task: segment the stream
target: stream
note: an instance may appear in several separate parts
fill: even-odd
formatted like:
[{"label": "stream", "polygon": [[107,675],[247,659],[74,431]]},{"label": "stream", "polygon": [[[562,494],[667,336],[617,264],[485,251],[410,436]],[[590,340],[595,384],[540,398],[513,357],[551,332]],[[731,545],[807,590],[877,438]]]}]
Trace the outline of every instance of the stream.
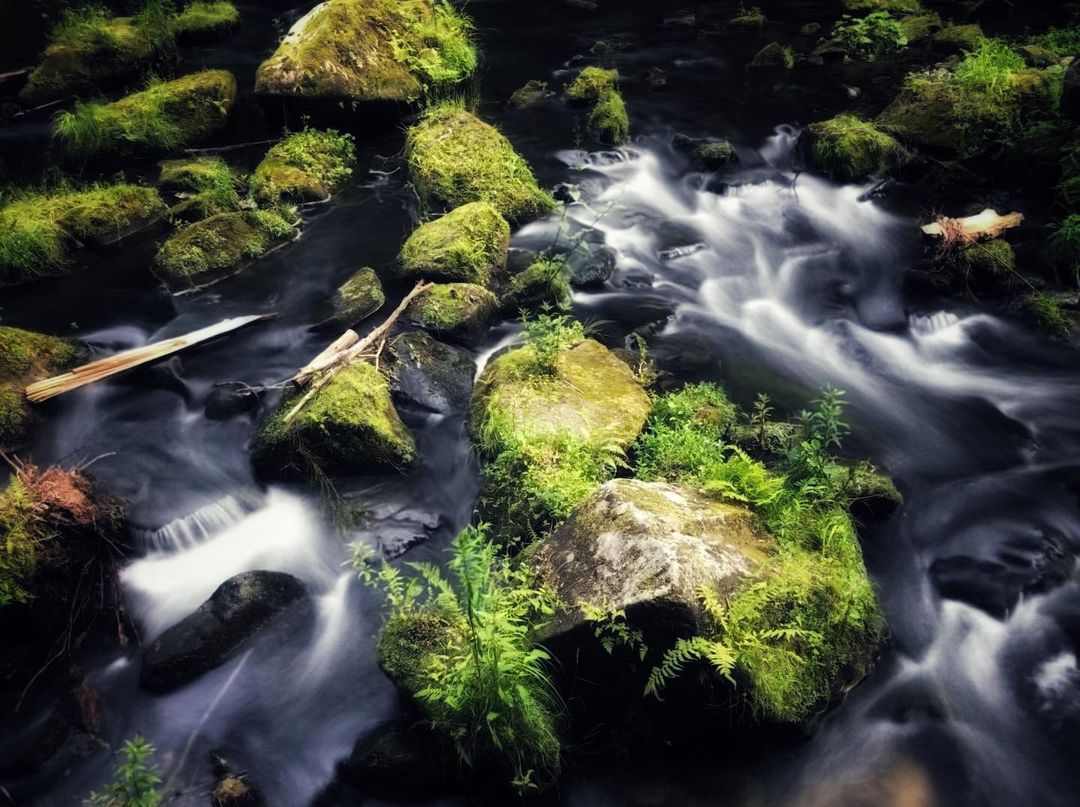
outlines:
[{"label": "stream", "polygon": [[[1075,761],[1080,729],[1080,574],[1080,380],[1076,352],[965,301],[912,291],[904,279],[920,255],[921,203],[900,190],[883,196],[868,185],[839,185],[800,170],[796,146],[800,126],[844,104],[845,66],[802,67],[788,75],[746,73],[743,66],[762,43],[759,37],[703,38],[677,21],[681,8],[629,2],[598,15],[578,14],[559,3],[474,0],[470,5],[484,54],[479,90],[481,116],[497,125],[533,165],[542,186],[575,185],[579,200],[514,232],[512,248],[538,249],[591,228],[617,254],[616,270],[601,290],[574,292],[574,313],[612,347],[640,331],[660,369],[680,379],[720,381],[743,407],[764,391],[784,413],[795,413],[827,383],[845,389],[853,431],[844,452],[869,458],[893,476],[906,501],[895,517],[863,536],[865,555],[891,631],[891,643],[868,678],[816,724],[809,740],[749,749],[723,737],[691,754],[571,769],[549,803],[582,807],[626,805],[1074,804],[1080,777]],[[88,651],[83,671],[103,700],[103,732],[114,745],[139,732],[153,743],[167,785],[181,804],[208,804],[211,751],[247,773],[274,807],[360,804],[331,786],[336,764],[367,731],[403,712],[399,697],[374,660],[382,605],[345,564],[348,541],[365,540],[395,559],[442,561],[449,539],[470,521],[481,478],[461,416],[403,410],[423,462],[411,475],[334,479],[347,506],[367,510],[372,526],[343,534],[325,518],[312,484],[260,484],[250,466],[251,414],[211,421],[203,411],[216,383],[280,384],[336,336],[325,326],[333,291],[360,266],[387,267],[419,217],[415,196],[392,159],[403,147],[400,128],[357,132],[360,161],[350,184],[327,204],[303,208],[302,235],[239,274],[196,292],[171,297],[148,273],[155,238],[143,235],[114,253],[90,256],[88,271],[0,291],[0,322],[81,338],[100,356],[203,327],[231,316],[274,312],[276,317],[151,367],[52,400],[26,454],[39,464],[83,462],[114,493],[129,501],[136,557],[120,572],[124,597],[144,644],[190,613],[227,579],[247,569],[286,571],[308,585],[313,608],[271,625],[229,663],[164,696],[139,689],[139,649],[105,644]],[[629,147],[590,152],[577,114],[557,101],[520,111],[505,109],[508,94],[532,77],[560,85],[599,39],[622,75],[635,139]],[[276,41],[275,14],[289,24],[307,10],[238,3],[245,24],[230,40],[184,53],[186,66],[228,67],[242,89],[230,126],[211,146],[272,138],[251,93],[254,70]],[[14,785],[24,804],[75,805],[108,777],[112,762],[105,749]],[[675,132],[730,137],[740,162],[716,175],[697,172],[670,145]],[[40,117],[0,129],[6,164],[34,163],[46,132]],[[516,337],[517,327],[505,323],[473,352],[479,366]],[[801,1],[789,15],[804,21],[832,4]],[[256,145],[227,155],[250,169],[265,148]],[[652,87],[643,77],[654,66],[666,72],[666,87]],[[51,697],[44,693],[27,710],[45,712]],[[4,737],[0,754],[11,753],[22,738]],[[772,33],[797,38],[798,22]],[[129,171],[152,176],[152,160]]]}]

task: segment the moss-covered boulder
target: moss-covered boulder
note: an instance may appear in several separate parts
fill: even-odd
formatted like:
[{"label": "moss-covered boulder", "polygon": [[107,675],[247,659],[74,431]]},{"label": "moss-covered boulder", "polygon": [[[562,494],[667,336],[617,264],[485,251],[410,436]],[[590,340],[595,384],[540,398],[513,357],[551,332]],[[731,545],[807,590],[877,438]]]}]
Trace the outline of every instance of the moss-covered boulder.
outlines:
[{"label": "moss-covered boulder", "polygon": [[560,257],[541,256],[528,265],[524,270],[512,276],[500,301],[501,306],[506,313],[513,315],[522,310],[533,311],[547,307],[559,309],[568,307],[571,299],[570,284],[565,260]]},{"label": "moss-covered boulder", "polygon": [[899,20],[902,33],[907,41],[907,45],[919,45],[930,41],[934,34],[941,30],[944,26],[939,15],[934,13],[906,15]]},{"label": "moss-covered boulder", "polygon": [[153,81],[146,89],[111,103],[78,103],[74,110],[61,112],[53,119],[52,136],[70,153],[83,158],[90,158],[105,155],[134,155],[174,150],[180,147],[200,142],[224,127],[236,96],[236,80],[230,72],[223,70],[206,70],[169,81]]},{"label": "moss-covered boulder", "polygon": [[754,70],[785,69],[791,69],[794,65],[795,60],[794,53],[791,49],[783,46],[776,42],[771,42],[762,47],[751,59],[749,67]]},{"label": "moss-covered boulder", "polygon": [[874,124],[850,114],[841,114],[829,120],[811,124],[806,131],[808,142],[807,155],[815,167],[832,178],[843,181],[851,181],[882,172],[900,162],[904,155],[904,150],[893,137],[877,128]]},{"label": "moss-covered boulder", "polygon": [[975,24],[967,25],[949,25],[934,33],[931,40],[934,49],[945,54],[968,52],[976,50],[980,42],[985,39],[985,35],[980,26]]},{"label": "moss-covered boulder", "polygon": [[182,44],[196,44],[215,40],[227,36],[240,25],[240,13],[232,2],[221,0],[195,0],[189,3],[172,19],[172,29],[178,42]]},{"label": "moss-covered boulder", "polygon": [[365,267],[359,270],[335,292],[333,302],[335,322],[347,326],[351,326],[370,316],[385,304],[386,297],[381,282],[373,269]]},{"label": "moss-covered boulder", "polygon": [[423,203],[428,206],[441,205],[450,208],[481,200],[490,203],[510,222],[520,222],[547,212],[554,207],[554,200],[538,186],[529,165],[498,130],[480,120],[459,104],[444,102],[428,109],[417,123],[408,130],[406,156],[412,181]]},{"label": "moss-covered boulder", "polygon": [[458,207],[441,217],[421,225],[404,243],[399,258],[402,274],[411,278],[423,277],[433,279],[464,282],[487,286],[504,270],[507,258],[510,233],[509,225],[494,206],[485,202],[474,202]]},{"label": "moss-covered boulder", "polygon": [[539,80],[530,80],[513,92],[508,100],[507,106],[512,109],[522,109],[537,106],[547,100],[555,94],[548,89],[548,82]]},{"label": "moss-covered boulder", "polygon": [[154,273],[171,288],[183,289],[213,280],[237,270],[247,262],[262,255],[274,246],[292,237],[295,231],[292,224],[273,211],[243,211],[215,215],[183,227],[160,247],[154,261]]},{"label": "moss-covered boulder", "polygon": [[590,66],[582,69],[566,87],[563,96],[568,105],[584,107],[598,102],[609,91],[617,89],[619,78],[618,70]]},{"label": "moss-covered boulder", "polygon": [[241,201],[238,190],[243,176],[218,157],[193,157],[161,161],[158,186],[161,191],[174,194],[180,201],[170,209],[170,216],[189,221],[197,220],[221,213],[239,210]]},{"label": "moss-covered boulder", "polygon": [[629,119],[621,93],[614,89],[606,90],[592,110],[586,124],[587,131],[595,140],[603,145],[624,145],[630,138],[630,128]]},{"label": "moss-covered boulder", "polygon": [[49,191],[14,192],[0,207],[0,285],[17,283],[67,271],[73,268],[72,256],[81,245],[97,246],[110,244],[158,220],[167,209],[155,189],[122,183],[77,189],[62,187]]},{"label": "moss-covered boulder", "polygon": [[323,131],[307,129],[288,136],[269,150],[252,175],[249,187],[253,195],[261,204],[272,205],[283,199],[301,203],[305,202],[324,201],[330,197],[332,191],[349,178],[356,160],[354,140],[352,136],[331,130]]},{"label": "moss-covered boulder", "polygon": [[767,19],[758,7],[741,7],[740,13],[728,20],[726,24],[728,28],[735,31],[752,32],[759,31],[765,26]]},{"label": "moss-covered boulder", "polygon": [[478,382],[470,408],[469,426],[484,459],[485,486],[479,506],[484,519],[493,524],[493,535],[508,544],[529,541],[569,515],[570,511],[615,472],[618,455],[636,438],[650,410],[650,400],[627,365],[599,343],[583,338],[580,329],[541,319],[529,344],[500,356],[487,367]]},{"label": "moss-covered boulder", "polygon": [[731,164],[738,161],[738,156],[732,143],[725,139],[694,138],[681,134],[676,134],[672,140],[672,148],[690,158],[702,168],[709,171],[721,170]]},{"label": "moss-covered boulder", "polygon": [[435,284],[413,300],[404,315],[416,324],[434,333],[457,341],[472,342],[482,339],[499,313],[498,301],[494,294],[482,286],[468,283]]},{"label": "moss-covered boulder", "polygon": [[386,377],[370,363],[359,361],[340,371],[306,403],[296,416],[286,423],[285,418],[305,393],[297,391],[286,394],[263,428],[253,448],[253,459],[260,469],[271,475],[286,475],[311,471],[312,464],[320,468],[338,468],[363,472],[407,469],[416,459],[416,447],[412,437],[395,410]]},{"label": "moss-covered boulder", "polygon": [[461,627],[442,614],[421,611],[411,614],[398,616],[389,620],[380,634],[377,652],[379,666],[401,691],[411,697],[427,686],[430,679],[426,672],[426,666],[430,661],[432,654],[445,652],[454,638],[460,634]]},{"label": "moss-covered boulder", "polygon": [[448,90],[471,75],[476,68],[476,53],[470,39],[471,25],[451,4],[426,0],[329,0],[320,3],[294,24],[272,56],[258,67],[255,90],[258,95],[279,100],[396,108],[418,103],[429,90]]},{"label": "moss-covered boulder", "polygon": [[24,398],[25,387],[29,384],[55,374],[79,357],[82,351],[70,341],[42,334],[0,325],[0,449],[13,447],[21,441],[31,420],[31,412]]}]

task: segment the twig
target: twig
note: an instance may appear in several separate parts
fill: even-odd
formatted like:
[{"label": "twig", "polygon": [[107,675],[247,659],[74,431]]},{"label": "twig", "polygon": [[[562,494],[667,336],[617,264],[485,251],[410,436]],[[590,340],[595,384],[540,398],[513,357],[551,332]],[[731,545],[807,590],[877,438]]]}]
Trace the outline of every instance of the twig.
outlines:
[{"label": "twig", "polygon": [[217,153],[231,151],[258,145],[275,144],[281,141],[281,138],[273,138],[258,141],[254,141],[224,146],[202,148],[200,149],[185,149],[183,153],[196,155],[200,154]]}]

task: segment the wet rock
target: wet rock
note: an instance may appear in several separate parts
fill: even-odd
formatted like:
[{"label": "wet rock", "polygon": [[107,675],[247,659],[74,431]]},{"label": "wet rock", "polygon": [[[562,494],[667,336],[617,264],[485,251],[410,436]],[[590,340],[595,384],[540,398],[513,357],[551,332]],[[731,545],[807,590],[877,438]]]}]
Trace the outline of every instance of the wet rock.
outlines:
[{"label": "wet rock", "polygon": [[359,270],[335,292],[333,302],[335,322],[350,327],[372,315],[385,304],[385,295],[381,282],[372,268],[365,267]]},{"label": "wet rock", "polygon": [[931,40],[934,35],[944,27],[939,15],[935,13],[910,15],[903,17],[899,20],[902,32],[906,38],[909,46],[925,43]]},{"label": "wet rock", "polygon": [[240,382],[223,382],[215,385],[208,396],[204,410],[205,415],[209,420],[220,421],[251,412],[257,408],[261,399],[260,391],[250,385]]},{"label": "wet rock", "polygon": [[756,70],[783,69],[791,69],[794,65],[794,54],[791,49],[782,46],[777,42],[771,42],[760,49],[754,56],[749,64],[750,68]]},{"label": "wet rock", "polygon": [[672,147],[677,151],[689,157],[705,170],[710,171],[717,171],[739,160],[731,143],[724,139],[693,138],[677,133],[672,140]]},{"label": "wet rock", "polygon": [[1074,122],[1080,122],[1080,59],[1074,59],[1066,71],[1064,78],[1060,102],[1060,110],[1063,115]]},{"label": "wet rock", "polygon": [[1058,56],[1052,51],[1044,47],[1037,45],[1028,44],[1020,46],[1016,49],[1024,59],[1028,66],[1038,68],[1044,68],[1054,66],[1058,64],[1060,60]]},{"label": "wet rock", "polygon": [[520,272],[512,277],[500,302],[503,311],[510,315],[514,315],[523,310],[530,311],[550,307],[558,309],[567,307],[570,302],[570,290],[565,262],[562,258],[541,256]]},{"label": "wet rock", "polygon": [[23,393],[27,385],[55,374],[82,356],[82,350],[71,341],[20,329],[0,325],[0,448],[11,448],[21,443],[34,416]]},{"label": "wet rock", "polygon": [[509,246],[510,226],[494,206],[486,202],[473,202],[458,207],[443,216],[423,224],[409,236],[402,248],[399,258],[402,273],[409,278],[423,278],[488,286],[505,268]]},{"label": "wet rock", "polygon": [[437,334],[460,342],[473,343],[483,339],[498,313],[498,301],[494,294],[481,286],[469,283],[436,284],[414,299],[406,310],[405,316],[414,323]]},{"label": "wet rock", "polygon": [[654,66],[649,68],[646,74],[646,82],[651,89],[656,90],[665,88],[668,84],[668,72],[658,66]]},{"label": "wet rock", "polygon": [[440,342],[421,332],[410,332],[397,337],[388,345],[391,358],[392,389],[395,394],[409,403],[429,411],[441,413],[462,412],[467,408],[472,389],[476,367],[471,357],[463,351]]},{"label": "wet rock", "polygon": [[365,795],[393,801],[426,799],[441,794],[452,777],[456,761],[451,758],[445,745],[424,723],[417,721],[397,721],[381,724],[359,738],[350,756],[338,764],[338,775]]},{"label": "wet rock", "polygon": [[283,200],[299,203],[326,201],[331,193],[351,176],[356,160],[354,141],[351,135],[336,132],[306,129],[286,137],[270,149],[251,175],[250,191],[261,205],[274,205]]},{"label": "wet rock", "polygon": [[582,242],[566,256],[566,265],[572,287],[583,289],[598,288],[608,281],[614,271],[617,261],[617,253],[610,247]]},{"label": "wet rock", "polygon": [[933,35],[931,40],[934,50],[946,54],[950,54],[976,50],[980,41],[986,38],[980,26],[976,24],[968,25],[951,25],[942,29]]},{"label": "wet rock", "polygon": [[140,683],[145,690],[155,693],[164,693],[181,687],[229,660],[248,639],[290,607],[307,596],[304,584],[284,572],[253,571],[240,574],[226,581],[195,612],[164,632],[144,652]]},{"label": "wet rock", "polygon": [[828,120],[811,124],[805,131],[803,147],[810,162],[824,174],[840,181],[851,181],[882,172],[902,162],[905,152],[894,138],[871,123],[849,114],[842,114]]},{"label": "wet rock", "polygon": [[549,90],[547,81],[530,80],[512,94],[507,105],[510,109],[523,109],[537,106],[554,97],[555,93]]},{"label": "wet rock", "polygon": [[286,424],[285,417],[305,393],[296,389],[284,396],[278,408],[268,419],[253,447],[253,462],[264,472],[274,475],[311,472],[311,464],[363,472],[407,469],[416,460],[416,447],[412,436],[401,420],[394,406],[386,376],[370,363],[359,361],[340,371],[310,399],[294,418]]}]

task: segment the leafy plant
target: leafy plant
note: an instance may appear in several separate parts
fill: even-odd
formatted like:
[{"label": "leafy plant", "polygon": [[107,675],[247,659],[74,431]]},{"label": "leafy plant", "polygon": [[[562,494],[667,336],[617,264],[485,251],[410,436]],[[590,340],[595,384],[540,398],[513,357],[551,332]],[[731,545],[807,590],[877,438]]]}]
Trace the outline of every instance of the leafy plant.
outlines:
[{"label": "leafy plant", "polygon": [[122,760],[115,768],[113,781],[100,793],[92,793],[85,803],[91,807],[157,807],[161,802],[161,795],[157,789],[162,779],[150,759],[154,752],[154,747],[141,736],[137,735],[125,742],[121,750]]},{"label": "leafy plant", "polygon": [[412,72],[419,74],[425,80],[425,90],[429,92],[440,92],[456,84],[473,73],[477,66],[476,52],[470,40],[472,22],[446,0],[436,0],[430,19],[413,21],[407,36],[395,36],[391,42],[395,59],[403,64]]},{"label": "leafy plant", "polygon": [[767,450],[767,433],[773,411],[768,394],[760,393],[756,397],[753,409],[749,417],[750,424],[755,434],[758,445],[762,450]]},{"label": "leafy plant", "polygon": [[551,375],[555,370],[558,359],[562,352],[585,339],[584,325],[569,316],[545,313],[541,313],[534,318],[524,317],[523,321],[526,345],[532,350],[532,371]]},{"label": "leafy plant", "polygon": [[832,29],[832,39],[842,47],[847,56],[873,59],[881,55],[898,51],[907,45],[908,40],[899,21],[895,19],[886,11],[877,11],[860,18],[844,14]]},{"label": "leafy plant", "polygon": [[616,609],[583,601],[580,606],[586,621],[594,624],[594,634],[605,651],[611,656],[617,648],[625,648],[637,654],[640,660],[644,661],[648,652],[648,647],[644,640],[644,635],[641,630],[630,626],[624,609]]}]

